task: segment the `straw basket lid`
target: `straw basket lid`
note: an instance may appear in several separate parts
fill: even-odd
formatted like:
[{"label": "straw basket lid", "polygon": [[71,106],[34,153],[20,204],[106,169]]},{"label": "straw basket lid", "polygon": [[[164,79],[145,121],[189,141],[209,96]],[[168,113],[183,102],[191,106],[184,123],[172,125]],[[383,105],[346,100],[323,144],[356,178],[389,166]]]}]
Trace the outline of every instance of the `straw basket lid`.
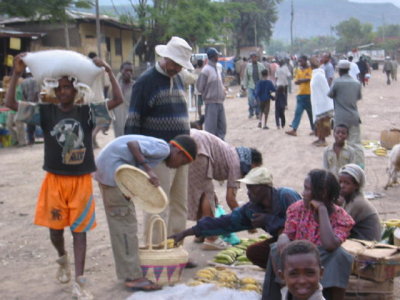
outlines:
[{"label": "straw basket lid", "polygon": [[148,174],[141,170],[130,165],[124,164],[117,168],[115,172],[115,179],[118,186],[124,195],[130,198],[133,203],[149,213],[157,214],[163,211],[167,206],[169,201],[165,193],[161,187],[156,187],[150,183]]}]

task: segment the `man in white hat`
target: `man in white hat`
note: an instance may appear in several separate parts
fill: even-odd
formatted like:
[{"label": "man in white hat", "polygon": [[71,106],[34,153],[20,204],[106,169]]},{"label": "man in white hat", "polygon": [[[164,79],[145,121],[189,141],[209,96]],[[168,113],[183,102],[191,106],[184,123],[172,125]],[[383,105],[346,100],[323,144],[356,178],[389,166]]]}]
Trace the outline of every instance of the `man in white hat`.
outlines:
[{"label": "man in white hat", "polygon": [[365,165],[363,147],[361,143],[361,138],[360,125],[361,121],[357,106],[357,102],[362,98],[361,91],[361,84],[349,75],[350,63],[348,60],[340,60],[338,64],[339,73],[340,77],[334,80],[329,93],[328,96],[334,100],[334,121],[335,125],[344,124],[349,128],[348,143],[355,150],[356,158],[355,163],[364,168]]},{"label": "man in white hat", "polygon": [[[179,73],[183,68],[193,70],[193,66],[190,61],[192,49],[186,41],[178,37],[174,37],[165,45],[157,45],[154,50],[161,58],[154,66],[141,75],[133,86],[128,117],[125,126],[125,134],[139,134],[159,138],[168,142],[178,135],[183,134],[189,134],[189,118],[183,81]],[[168,196],[170,203],[166,210],[160,215],[166,220],[168,233],[169,234],[178,232],[186,228],[187,208],[187,187],[188,169],[186,165],[172,171],[164,163],[160,163],[154,170],[160,181],[161,186]],[[154,235],[154,242],[160,242],[162,237]]]}]

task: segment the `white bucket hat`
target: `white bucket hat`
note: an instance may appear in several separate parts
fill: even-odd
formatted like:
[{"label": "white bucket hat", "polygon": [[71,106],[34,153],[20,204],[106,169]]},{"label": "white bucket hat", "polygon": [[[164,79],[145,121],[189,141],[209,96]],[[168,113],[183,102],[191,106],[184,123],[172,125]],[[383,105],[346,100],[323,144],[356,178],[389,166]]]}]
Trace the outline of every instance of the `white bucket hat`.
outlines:
[{"label": "white bucket hat", "polygon": [[193,66],[190,60],[192,53],[192,49],[187,42],[183,39],[179,37],[174,36],[166,45],[158,45],[154,48],[156,52],[159,56],[168,58],[172,60],[176,63],[189,70],[194,70]]}]

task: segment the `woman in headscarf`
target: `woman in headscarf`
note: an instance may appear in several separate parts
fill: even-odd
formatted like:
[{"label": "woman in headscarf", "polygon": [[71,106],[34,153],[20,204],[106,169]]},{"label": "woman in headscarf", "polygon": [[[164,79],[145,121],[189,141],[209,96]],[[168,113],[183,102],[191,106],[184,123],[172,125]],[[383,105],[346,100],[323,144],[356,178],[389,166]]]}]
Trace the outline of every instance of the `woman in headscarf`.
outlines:
[{"label": "woman in headscarf", "polygon": [[[196,142],[198,149],[198,156],[190,166],[189,171],[188,208],[188,219],[195,221],[207,216],[214,217],[216,205],[216,199],[214,189],[213,180],[223,181],[227,179],[227,185],[226,200],[229,207],[232,210],[239,206],[236,200],[236,192],[239,186],[237,180],[243,177],[254,167],[262,165],[262,156],[260,152],[255,149],[243,147],[236,147],[232,146],[215,136],[205,131],[195,129],[191,129],[190,135]],[[225,249],[228,245],[220,238],[215,236],[205,238],[203,245],[203,249],[208,250],[216,250]]]},{"label": "woman in headscarf", "polygon": [[339,170],[340,196],[341,203],[348,214],[353,218],[356,223],[352,229],[350,235],[351,238],[366,240],[373,240],[377,241],[381,240],[381,222],[377,210],[369,201],[364,198],[362,190],[365,184],[365,174],[362,168],[355,164],[347,164]]}]

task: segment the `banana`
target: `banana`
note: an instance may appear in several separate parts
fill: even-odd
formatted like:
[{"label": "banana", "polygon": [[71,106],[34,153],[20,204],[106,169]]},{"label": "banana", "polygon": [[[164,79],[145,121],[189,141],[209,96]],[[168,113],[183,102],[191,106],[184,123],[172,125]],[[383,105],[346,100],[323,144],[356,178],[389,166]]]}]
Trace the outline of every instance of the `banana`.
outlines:
[{"label": "banana", "polygon": [[400,227],[400,220],[398,219],[390,219],[385,221],[384,220],[384,224],[389,227]]},{"label": "banana", "polygon": [[241,279],[241,284],[244,285],[250,284],[257,285],[258,283],[256,279],[250,277],[246,277]]}]

